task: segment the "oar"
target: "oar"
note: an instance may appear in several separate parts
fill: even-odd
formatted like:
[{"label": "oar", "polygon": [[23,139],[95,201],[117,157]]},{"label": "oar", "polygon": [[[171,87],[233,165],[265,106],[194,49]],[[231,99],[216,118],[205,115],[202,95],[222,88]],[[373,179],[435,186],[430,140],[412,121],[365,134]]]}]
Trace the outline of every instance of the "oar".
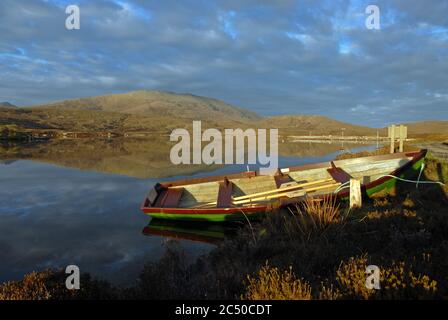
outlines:
[{"label": "oar", "polygon": [[262,192],[236,197],[232,199],[236,201],[250,198],[257,197],[270,194],[273,193],[288,191],[309,186],[326,182],[335,181],[331,178],[326,179],[313,181],[305,183],[297,184],[295,185],[282,188],[274,189]]},{"label": "oar", "polygon": [[[327,184],[319,186],[292,191],[268,195],[262,197],[252,198],[241,200],[237,200],[233,199],[232,204],[243,204],[255,202],[260,201],[273,199],[286,196],[287,197],[292,198],[305,195],[307,193],[314,192],[320,190],[338,187],[342,184],[338,183],[330,183],[332,184]],[[207,207],[216,205],[218,202],[211,202],[209,203],[203,204],[196,207],[197,208]],[[280,191],[285,191],[286,187],[285,189]]]},{"label": "oar", "polygon": [[320,186],[310,188],[306,188],[301,190],[297,190],[296,192],[287,192],[270,195],[269,195],[262,197],[252,198],[244,200],[236,201],[233,202],[233,204],[243,204],[273,199],[283,197],[287,197],[291,198],[301,196],[306,194],[307,193],[314,192],[320,190],[334,188],[340,186],[340,183],[331,183],[333,184],[328,184]]},{"label": "oar", "polygon": [[[290,191],[301,188],[318,184],[326,182],[334,181],[333,178],[328,178],[326,179],[313,181],[304,183],[296,184],[291,186],[280,188],[270,190],[253,194],[236,197],[232,199],[232,201],[236,201],[248,199],[255,197],[259,197],[265,195],[281,192]],[[216,205],[218,203],[215,201],[196,206],[196,208],[200,208],[205,207]]]}]

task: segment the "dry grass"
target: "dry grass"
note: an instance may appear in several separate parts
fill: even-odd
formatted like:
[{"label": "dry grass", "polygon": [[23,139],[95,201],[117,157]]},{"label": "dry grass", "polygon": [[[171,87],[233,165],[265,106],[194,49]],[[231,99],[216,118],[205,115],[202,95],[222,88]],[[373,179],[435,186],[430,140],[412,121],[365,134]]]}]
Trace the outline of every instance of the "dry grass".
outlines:
[{"label": "dry grass", "polygon": [[52,298],[54,294],[58,289],[59,285],[56,285],[56,288],[48,288],[46,280],[53,275],[48,271],[44,271],[39,273],[33,272],[24,276],[23,280],[20,282],[6,282],[0,286],[0,300],[47,300]]},{"label": "dry grass", "polygon": [[0,285],[0,300],[52,300],[89,299],[113,299],[119,297],[116,289],[106,282],[102,281],[94,280],[87,274],[83,274],[80,280],[81,286],[80,290],[67,290],[65,286],[65,281],[67,276],[63,270],[45,270],[41,272],[33,272],[26,274],[22,280],[18,281],[10,281]]},{"label": "dry grass", "polygon": [[430,155],[426,158],[425,165],[425,175],[430,179],[436,181],[440,181],[445,184],[448,183],[448,164],[446,161],[442,160],[436,158],[431,155]]},{"label": "dry grass", "polygon": [[419,134],[412,135],[412,137],[420,141],[435,141],[448,142],[448,134],[446,133],[435,133],[435,130],[433,133]]},{"label": "dry grass", "polygon": [[[381,155],[385,155],[390,153],[390,148],[389,146],[385,146],[378,149],[371,151],[364,151],[356,153],[346,152],[348,153],[343,153],[339,155],[334,159],[338,160],[349,159],[354,158],[372,156]],[[413,151],[417,150],[419,148],[417,148],[412,145],[408,144],[404,144],[404,152]]]},{"label": "dry grass", "polygon": [[246,293],[240,298],[250,300],[304,300],[317,299],[322,300],[355,299],[367,300],[372,299],[426,299],[435,297],[438,289],[437,282],[426,275],[417,273],[405,262],[393,262],[389,265],[379,266],[380,272],[380,290],[370,289],[366,287],[366,269],[369,259],[367,255],[350,257],[347,261],[342,261],[335,274],[319,283],[311,284],[302,278],[297,278],[291,265],[287,270],[281,271],[277,268],[266,265],[257,273],[253,276],[248,276],[246,283]]},{"label": "dry grass", "polygon": [[390,265],[383,266],[379,266],[380,272],[380,290],[368,289],[366,286],[366,268],[368,265],[368,259],[367,255],[351,257],[348,261],[343,262],[336,273],[336,280],[343,297],[351,299],[401,299],[405,298],[410,299],[429,298],[434,297],[437,291],[437,282],[433,280],[427,275],[417,274],[405,261],[397,262],[393,261]]},{"label": "dry grass", "polygon": [[285,220],[285,230],[291,235],[291,228],[295,227],[304,238],[309,238],[314,233],[321,233],[325,231],[328,226],[341,222],[342,218],[339,205],[336,198],[332,196],[328,196],[321,199],[314,199],[308,196],[305,201],[292,207],[287,208],[293,217],[293,223],[288,224]]},{"label": "dry grass", "polygon": [[311,198],[307,198],[303,204],[303,210],[299,208],[301,217],[308,217],[308,219],[312,221],[313,225],[320,229],[325,229],[328,225],[339,221],[340,217],[340,212],[336,197],[332,196],[327,196],[322,199],[316,200]]},{"label": "dry grass", "polygon": [[247,278],[247,291],[241,298],[244,300],[309,300],[312,298],[311,293],[311,285],[301,279],[297,279],[296,275],[293,272],[291,267],[287,270],[281,272],[276,268],[272,268],[267,265],[264,265],[255,277],[249,276]]}]

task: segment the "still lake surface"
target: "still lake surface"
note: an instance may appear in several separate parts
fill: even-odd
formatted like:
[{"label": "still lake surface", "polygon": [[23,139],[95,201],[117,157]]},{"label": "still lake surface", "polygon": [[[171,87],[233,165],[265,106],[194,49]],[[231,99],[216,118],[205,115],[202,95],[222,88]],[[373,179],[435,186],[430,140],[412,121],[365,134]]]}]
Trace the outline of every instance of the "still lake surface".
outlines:
[{"label": "still lake surface", "polygon": [[[108,280],[115,284],[130,285],[136,280],[144,264],[151,261],[157,261],[162,256],[167,239],[161,236],[143,234],[143,230],[151,220],[139,211],[141,201],[151,186],[161,180],[173,180],[181,178],[223,174],[247,170],[245,165],[232,165],[214,169],[198,168],[199,172],[183,174],[153,171],[156,178],[136,177],[123,174],[128,168],[111,173],[109,166],[103,170],[97,165],[99,160],[86,166],[81,158],[70,161],[59,157],[57,161],[39,148],[35,153],[13,150],[9,147],[0,154],[0,197],[0,282],[21,279],[25,273],[51,268],[64,268],[71,263],[79,266],[81,272],[88,272],[96,277]],[[281,156],[279,160],[280,167],[331,160],[340,152],[370,150],[377,146],[346,145],[343,151],[338,147],[328,149],[328,153],[301,152],[299,156]],[[192,259],[207,252],[214,247],[212,244],[180,239],[180,245]],[[126,151],[127,158],[120,166],[135,166],[131,160],[139,157]],[[305,149],[295,144],[294,148]],[[120,159],[115,154],[113,159]],[[54,145],[45,148],[56,148]]]}]

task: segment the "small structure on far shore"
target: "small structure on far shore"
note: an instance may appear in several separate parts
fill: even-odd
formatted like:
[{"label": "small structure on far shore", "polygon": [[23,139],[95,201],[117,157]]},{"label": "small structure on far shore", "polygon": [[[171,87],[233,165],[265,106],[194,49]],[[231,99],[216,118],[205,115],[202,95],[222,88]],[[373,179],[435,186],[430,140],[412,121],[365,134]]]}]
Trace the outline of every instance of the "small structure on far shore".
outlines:
[{"label": "small structure on far shore", "polygon": [[388,127],[388,137],[390,140],[390,153],[394,153],[395,151],[395,142],[398,138],[399,142],[399,152],[403,152],[404,142],[407,138],[407,127],[403,125],[392,125]]}]

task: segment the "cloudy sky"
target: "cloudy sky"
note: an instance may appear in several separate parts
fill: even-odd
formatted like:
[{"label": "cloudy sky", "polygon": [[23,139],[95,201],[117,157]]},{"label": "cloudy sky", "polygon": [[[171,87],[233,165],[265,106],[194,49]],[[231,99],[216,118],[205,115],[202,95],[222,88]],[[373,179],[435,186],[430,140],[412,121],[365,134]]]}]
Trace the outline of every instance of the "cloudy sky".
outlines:
[{"label": "cloudy sky", "polygon": [[[293,1],[287,0],[267,1],[155,0],[151,1],[101,0],[96,1],[68,0],[1,0],[0,5],[0,100],[20,105],[29,105],[71,98],[124,92],[141,89],[151,89],[190,93],[218,98],[241,107],[249,108],[263,115],[284,114],[322,114],[345,121],[374,126],[383,126],[393,122],[429,119],[448,119],[448,1],[399,0],[361,1]],[[77,4],[81,11],[81,30],[65,29],[66,7],[71,4]],[[370,30],[365,27],[366,8],[370,3],[380,7],[380,30]]]}]

